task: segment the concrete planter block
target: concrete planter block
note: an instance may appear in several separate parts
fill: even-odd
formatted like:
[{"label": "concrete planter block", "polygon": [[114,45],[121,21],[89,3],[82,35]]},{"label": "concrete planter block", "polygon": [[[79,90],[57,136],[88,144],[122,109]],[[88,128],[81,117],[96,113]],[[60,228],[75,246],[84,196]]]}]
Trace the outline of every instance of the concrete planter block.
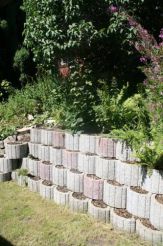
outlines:
[{"label": "concrete planter block", "polygon": [[3,182],[11,180],[11,172],[6,173],[0,172],[0,182]]},{"label": "concrete planter block", "polygon": [[28,176],[19,175],[18,174],[17,179],[16,181],[19,186],[26,187],[28,183]]},{"label": "concrete planter block", "polygon": [[5,148],[6,152],[6,155],[8,159],[21,159],[25,157],[27,157],[28,153],[28,143],[14,142],[12,143],[7,143]]},{"label": "concrete planter block", "polygon": [[50,162],[42,161],[44,162],[40,162],[39,166],[40,170],[39,169],[40,178],[44,180],[51,181],[52,181],[52,164]]},{"label": "concrete planter block", "polygon": [[40,194],[43,198],[51,200],[52,198],[53,200],[53,191],[55,186],[54,185],[53,186],[51,182],[43,181],[41,182],[40,183]]},{"label": "concrete planter block", "polygon": [[54,165],[62,165],[63,161],[62,158],[63,160],[63,149],[59,148],[50,147],[50,162]]},{"label": "concrete planter block", "polygon": [[94,175],[84,175],[84,195],[92,199],[101,200],[103,199],[103,185],[104,181],[96,176]]},{"label": "concrete planter block", "polygon": [[53,166],[52,169],[52,180],[55,185],[60,186],[62,187],[67,185],[67,170],[64,166],[60,165],[60,167],[58,164],[57,166]]},{"label": "concrete planter block", "polygon": [[[100,201],[96,200],[89,200],[88,209],[88,214],[92,216],[94,218],[98,220],[102,221],[106,223],[109,223],[110,221],[110,208],[105,204]],[[99,206],[98,204],[99,201]]]},{"label": "concrete planter block", "polygon": [[27,157],[25,158],[23,158],[21,162],[21,168],[23,169],[27,169],[28,171],[28,164],[29,158]]},{"label": "concrete planter block", "polygon": [[54,129],[53,138],[53,147],[58,148],[64,148],[65,146],[65,133],[62,131],[55,131]]},{"label": "concrete planter block", "polygon": [[65,147],[67,150],[78,151],[79,151],[79,141],[80,135],[77,134],[65,133]]},{"label": "concrete planter block", "polygon": [[18,160],[8,159],[3,157],[1,158],[0,159],[0,172],[6,173],[11,172],[16,169],[17,169],[19,165],[19,161]]},{"label": "concrete planter block", "polygon": [[96,154],[96,139],[97,137],[93,135],[82,134],[80,135],[79,146],[79,150],[84,153],[89,153]]},{"label": "concrete planter block", "polygon": [[88,209],[88,205],[89,199],[85,197],[85,196],[80,193],[77,193],[73,192],[75,193],[70,193],[69,202],[69,206],[72,211],[76,212],[87,213]]},{"label": "concrete planter block", "polygon": [[144,225],[141,220],[137,220],[136,223],[136,233],[144,240],[150,241],[152,244],[153,245],[162,245],[163,241],[163,232],[156,230],[154,230]]},{"label": "concrete planter block", "polygon": [[142,180],[142,185],[143,189],[144,189],[152,193],[159,194],[163,194],[163,171],[161,171],[153,169],[152,174],[150,175],[147,174],[143,181]]},{"label": "concrete planter block", "polygon": [[66,168],[71,169],[77,169],[78,167],[78,158],[79,152],[73,151],[69,151],[65,149],[63,151],[63,164]]},{"label": "concrete planter block", "polygon": [[96,155],[92,155],[83,153],[79,153],[78,160],[78,170],[84,173],[85,174],[96,174],[96,160],[97,156]]},{"label": "concrete planter block", "polygon": [[38,176],[40,175],[40,161],[36,160],[38,159],[33,159],[29,158],[28,161],[28,170],[31,175]]},{"label": "concrete planter block", "polygon": [[141,185],[144,174],[144,170],[142,166],[135,164],[131,164],[119,161],[117,161],[116,164],[116,175],[115,180],[121,184],[124,184],[128,186],[139,186]]},{"label": "concrete planter block", "polygon": [[31,128],[30,133],[30,141],[33,143],[41,143],[41,130],[43,129],[37,128]]},{"label": "concrete planter block", "polygon": [[136,222],[135,218],[133,218],[131,214],[130,214],[126,211],[124,210],[126,209],[111,209],[111,211],[110,220],[114,228],[117,228],[121,230],[125,231],[129,233],[134,233],[136,230]]},{"label": "concrete planter block", "polygon": [[69,204],[70,191],[65,187],[61,187],[57,186],[59,187],[55,187],[53,193],[53,198],[56,203],[60,205],[63,205],[68,206]]},{"label": "concrete planter block", "polygon": [[126,208],[126,202],[127,192],[127,188],[125,186],[121,185],[118,183],[114,181],[113,182],[107,181],[105,179],[104,184],[104,188],[103,201],[108,205],[112,207],[119,208]]},{"label": "concrete planter block", "polygon": [[15,169],[15,171],[12,171],[11,175],[11,179],[17,182],[18,178],[18,173]]},{"label": "concrete planter block", "polygon": [[54,129],[42,129],[41,132],[41,143],[44,145],[52,146],[53,144],[53,139]]},{"label": "concrete planter block", "polygon": [[163,204],[160,203],[157,199],[158,195],[153,194],[151,197],[151,201],[150,214],[150,221],[153,226],[159,230],[162,230],[163,232]]},{"label": "concrete planter block", "polygon": [[127,211],[132,214],[138,217],[143,218],[149,218],[150,214],[151,195],[150,193],[144,190],[140,189],[140,191],[139,192],[139,187],[128,187],[127,192]]},{"label": "concrete planter block", "polygon": [[67,188],[72,191],[75,192],[80,192],[82,193],[84,189],[84,174],[76,170],[70,169],[72,170],[67,170]]},{"label": "concrete planter block", "polygon": [[113,158],[117,157],[116,156],[116,143],[117,141],[113,139],[105,138],[101,138],[97,140],[98,142],[97,150],[97,154],[102,157]]},{"label": "concrete planter block", "polygon": [[30,191],[35,192],[40,192],[40,181],[41,181],[39,177],[28,177],[28,186]]},{"label": "concrete planter block", "polygon": [[35,158],[39,158],[39,160],[41,156],[40,155],[40,149],[42,145],[37,143],[33,143],[29,142],[28,144],[29,148],[29,154]]},{"label": "concrete planter block", "polygon": [[137,158],[132,150],[129,145],[126,145],[128,144],[124,141],[120,140],[117,141],[116,150],[116,159],[118,159],[124,162],[129,162],[134,163],[138,161],[140,160]]},{"label": "concrete planter block", "polygon": [[42,145],[41,144],[39,151],[40,151],[39,155],[39,159],[41,159],[43,161],[50,161],[50,146]]},{"label": "concrete planter block", "polygon": [[106,158],[96,157],[96,176],[102,178],[102,179],[113,180],[115,179],[115,169],[117,160],[108,159]]}]

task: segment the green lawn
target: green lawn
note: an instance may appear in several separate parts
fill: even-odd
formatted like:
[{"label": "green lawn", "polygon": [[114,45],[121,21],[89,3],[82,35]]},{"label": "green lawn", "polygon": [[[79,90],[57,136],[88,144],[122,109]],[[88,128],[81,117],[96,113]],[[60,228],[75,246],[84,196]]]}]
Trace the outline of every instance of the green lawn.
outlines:
[{"label": "green lawn", "polygon": [[[110,224],[107,225],[96,221],[86,215],[72,213],[66,208],[57,205],[53,202],[42,199],[38,194],[32,193],[26,188],[19,187],[14,182],[8,182],[4,183],[0,183],[0,236],[11,242],[12,245],[17,246],[53,246],[86,245],[91,246],[95,245],[102,246],[109,245],[113,246],[115,245],[123,246],[150,245],[147,243],[142,241],[135,235],[130,235],[114,230]],[[0,246],[5,245],[0,238]]]}]

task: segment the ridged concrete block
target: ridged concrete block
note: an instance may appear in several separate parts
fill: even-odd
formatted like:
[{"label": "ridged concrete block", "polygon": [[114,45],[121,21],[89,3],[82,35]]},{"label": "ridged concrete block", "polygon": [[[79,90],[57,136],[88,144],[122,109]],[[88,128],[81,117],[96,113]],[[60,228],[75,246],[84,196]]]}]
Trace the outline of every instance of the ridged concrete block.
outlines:
[{"label": "ridged concrete block", "polygon": [[162,230],[163,232],[163,204],[161,204],[161,203],[157,201],[156,197],[158,196],[154,194],[151,196],[151,200],[150,215],[150,221],[153,226],[159,230]]},{"label": "ridged concrete block", "polygon": [[50,162],[54,165],[62,165],[63,163],[63,159],[62,161],[63,157],[63,149],[59,148],[50,147]]},{"label": "ridged concrete block", "polygon": [[163,241],[163,232],[155,230],[154,230],[143,225],[141,221],[139,220],[137,220],[136,223],[136,233],[144,240],[150,241],[152,244],[153,245],[162,245]]},{"label": "ridged concrete block", "polygon": [[93,175],[84,175],[84,194],[87,198],[88,197],[92,199],[101,200],[103,199],[103,185],[104,181],[101,179]]},{"label": "ridged concrete block", "polygon": [[132,216],[128,218],[124,217],[123,214],[121,215],[118,213],[117,213],[115,209],[111,209],[110,221],[114,228],[117,228],[121,230],[125,231],[129,233],[134,233],[136,230],[136,222],[135,218],[132,217]]},{"label": "ridged concrete block", "polygon": [[77,212],[83,213],[87,213],[88,209],[88,205],[89,199],[83,196],[83,198],[81,199],[77,198],[76,193],[71,193],[69,199],[69,206],[72,211]]},{"label": "ridged concrete block", "polygon": [[29,158],[27,157],[23,158],[21,161],[21,166],[20,164],[21,168],[22,169],[27,169],[28,171],[28,162]]},{"label": "ridged concrete block", "polygon": [[28,143],[15,142],[13,143],[6,143],[5,149],[7,158],[10,159],[20,159],[26,157],[27,157],[28,153]]},{"label": "ridged concrete block", "polygon": [[125,141],[119,140],[117,141],[116,150],[116,159],[120,160],[124,162],[129,162],[134,163],[140,160],[136,157],[136,156],[132,149],[131,148]]},{"label": "ridged concrete block", "polygon": [[71,169],[77,169],[78,167],[78,158],[79,152],[75,151],[71,151],[64,149],[63,152],[63,164],[66,168]]},{"label": "ridged concrete block", "polygon": [[79,151],[79,141],[80,135],[77,134],[65,133],[65,147],[67,150],[78,151]]},{"label": "ridged concrete block", "polygon": [[18,168],[19,164],[19,160],[16,160],[4,158],[0,158],[0,172],[6,173],[11,172],[14,170]]},{"label": "ridged concrete block", "polygon": [[16,183],[18,179],[18,171],[14,170],[16,171],[12,171],[11,175],[11,179],[15,181]]},{"label": "ridged concrete block", "polygon": [[52,181],[52,164],[50,162],[42,161],[44,162],[40,162],[39,166],[40,170],[39,169],[40,178],[44,180],[51,181]]},{"label": "ridged concrete block", "polygon": [[41,143],[41,130],[43,129],[37,128],[31,128],[30,131],[30,141],[33,143]]},{"label": "ridged concrete block", "polygon": [[54,130],[53,137],[53,147],[60,148],[64,148],[65,146],[65,133],[62,131],[60,131]]},{"label": "ridged concrete block", "polygon": [[37,143],[33,143],[29,142],[28,144],[29,148],[29,155],[33,156],[35,158],[39,158],[40,159],[41,158],[40,154],[41,156],[40,149],[42,145]]},{"label": "ridged concrete block", "polygon": [[143,218],[149,218],[150,214],[151,195],[149,192],[139,193],[134,190],[133,191],[131,187],[128,187],[127,190],[127,211],[132,214],[138,217]]},{"label": "ridged concrete block", "polygon": [[116,143],[117,141],[113,139],[105,138],[101,138],[96,141],[98,141],[97,150],[97,154],[102,157],[113,158],[117,157],[116,156]]},{"label": "ridged concrete block", "polygon": [[64,190],[60,189],[60,187],[55,187],[53,193],[54,191],[53,196],[53,198],[56,203],[60,205],[68,206],[69,204],[69,200],[70,194],[71,192],[65,188]]},{"label": "ridged concrete block", "polygon": [[96,155],[92,155],[83,153],[79,153],[78,160],[78,170],[86,174],[96,174],[96,160],[97,156]]},{"label": "ridged concrete block", "polygon": [[49,183],[49,185],[45,185],[44,182],[46,181],[42,181],[41,183],[40,181],[40,194],[43,198],[51,200],[52,198],[53,200],[53,191],[55,186]]},{"label": "ridged concrete block", "polygon": [[67,185],[67,169],[63,166],[59,165],[61,166],[57,165],[59,166],[53,166],[52,169],[52,180],[54,184],[58,186],[62,186],[62,187]]},{"label": "ridged concrete block", "polygon": [[43,161],[50,161],[50,146],[42,145],[41,144],[39,151],[40,149],[39,158],[40,159]]},{"label": "ridged concrete block", "polygon": [[41,141],[42,145],[46,145],[51,146],[53,145],[53,139],[54,129],[42,129],[41,132]]},{"label": "ridged concrete block", "polygon": [[79,146],[79,150],[84,153],[89,153],[96,154],[96,136],[92,135],[82,134],[80,135]]},{"label": "ridged concrete block", "polygon": [[102,178],[102,179],[113,180],[115,179],[115,169],[117,160],[108,159],[106,158],[96,157],[96,176]]},{"label": "ridged concrete block", "polygon": [[40,182],[41,182],[40,178],[36,177],[28,177],[28,186],[30,191],[35,192],[40,192]]},{"label": "ridged concrete block", "polygon": [[28,170],[31,175],[38,176],[40,175],[40,161],[37,161],[39,160],[29,158],[28,161]]},{"label": "ridged concrete block", "polygon": [[141,185],[145,170],[144,172],[144,170],[142,166],[135,164],[131,164],[119,161],[117,161],[115,166],[116,172],[115,180],[121,184],[124,184],[128,186],[139,186]]},{"label": "ridged concrete block", "polygon": [[163,171],[159,170],[156,170],[154,168],[151,175],[148,175],[147,173],[146,178],[145,176],[142,182],[142,185],[143,189],[144,189],[152,193],[159,194],[163,194]]},{"label": "ridged concrete block", "polygon": [[112,207],[119,208],[126,208],[126,202],[127,192],[127,188],[125,186],[119,185],[115,185],[111,183],[108,183],[105,179],[104,184],[104,186],[103,201],[108,205]]},{"label": "ridged concrete block", "polygon": [[0,182],[3,182],[11,180],[11,172],[6,173],[0,172]]},{"label": "ridged concrete block", "polygon": [[88,210],[88,214],[92,216],[94,218],[98,220],[102,221],[106,223],[109,223],[110,219],[110,209],[107,205],[103,205],[103,207],[97,206],[95,205],[94,201],[90,200],[89,199]]},{"label": "ridged concrete block", "polygon": [[74,170],[67,170],[67,188],[72,191],[75,192],[83,192],[84,188],[84,174],[78,171]]}]

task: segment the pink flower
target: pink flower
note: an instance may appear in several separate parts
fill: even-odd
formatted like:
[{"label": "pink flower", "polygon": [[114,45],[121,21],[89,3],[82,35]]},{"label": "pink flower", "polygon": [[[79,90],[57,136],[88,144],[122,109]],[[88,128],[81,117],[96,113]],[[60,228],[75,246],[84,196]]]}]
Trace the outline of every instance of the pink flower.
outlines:
[{"label": "pink flower", "polygon": [[147,58],[145,57],[140,57],[140,62],[145,63],[147,62]]},{"label": "pink flower", "polygon": [[108,9],[110,11],[108,12],[114,13],[118,12],[118,7],[114,6],[115,5],[110,5]]},{"label": "pink flower", "polygon": [[160,31],[159,38],[163,39],[163,27]]}]

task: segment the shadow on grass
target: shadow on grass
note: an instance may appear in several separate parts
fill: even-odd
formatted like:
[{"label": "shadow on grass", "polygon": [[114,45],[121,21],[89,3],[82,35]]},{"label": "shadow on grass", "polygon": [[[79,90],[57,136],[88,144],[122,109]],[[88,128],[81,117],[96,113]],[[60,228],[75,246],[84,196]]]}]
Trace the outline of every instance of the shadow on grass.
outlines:
[{"label": "shadow on grass", "polygon": [[0,246],[14,246],[14,245],[1,236],[0,237]]}]

